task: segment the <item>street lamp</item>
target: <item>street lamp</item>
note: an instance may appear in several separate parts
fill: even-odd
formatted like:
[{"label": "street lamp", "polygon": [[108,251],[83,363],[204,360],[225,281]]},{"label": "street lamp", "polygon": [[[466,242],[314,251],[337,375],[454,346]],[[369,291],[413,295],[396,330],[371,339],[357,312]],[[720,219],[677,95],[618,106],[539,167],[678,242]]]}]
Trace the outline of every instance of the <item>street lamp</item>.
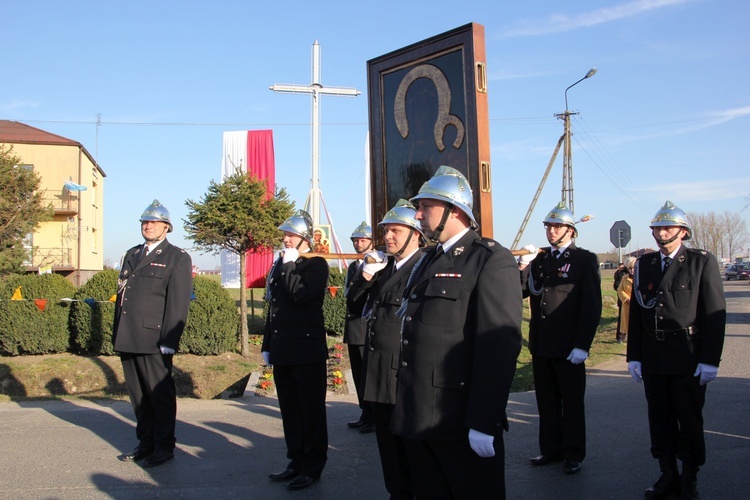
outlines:
[{"label": "street lamp", "polygon": [[562,190],[562,200],[574,214],[575,212],[574,208],[573,185],[572,158],[570,123],[570,116],[577,113],[569,112],[568,107],[567,94],[568,90],[582,81],[591,77],[597,72],[597,68],[593,67],[587,72],[585,76],[566,88],[564,93],[565,101],[565,109],[564,113],[554,115],[559,118],[562,117],[564,121],[564,150],[563,167]]}]

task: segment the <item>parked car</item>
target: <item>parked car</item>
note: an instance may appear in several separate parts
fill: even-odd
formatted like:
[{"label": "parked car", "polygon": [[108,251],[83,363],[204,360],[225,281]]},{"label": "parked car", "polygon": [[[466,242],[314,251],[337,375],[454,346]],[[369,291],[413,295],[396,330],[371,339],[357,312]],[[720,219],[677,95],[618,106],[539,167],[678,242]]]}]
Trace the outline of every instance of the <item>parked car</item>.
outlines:
[{"label": "parked car", "polygon": [[750,266],[742,264],[735,264],[737,265],[732,265],[727,268],[724,273],[724,278],[728,281],[732,279],[745,280],[750,279]]}]

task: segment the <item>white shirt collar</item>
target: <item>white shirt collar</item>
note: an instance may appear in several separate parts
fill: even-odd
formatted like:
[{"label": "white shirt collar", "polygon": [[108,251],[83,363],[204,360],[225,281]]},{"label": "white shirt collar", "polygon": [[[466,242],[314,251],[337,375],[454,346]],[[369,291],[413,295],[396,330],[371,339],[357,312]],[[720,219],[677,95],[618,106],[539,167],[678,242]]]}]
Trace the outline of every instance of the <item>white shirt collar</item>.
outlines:
[{"label": "white shirt collar", "polygon": [[449,250],[472,228],[467,227],[460,232],[444,242],[438,245],[442,247],[444,253],[448,253]]}]

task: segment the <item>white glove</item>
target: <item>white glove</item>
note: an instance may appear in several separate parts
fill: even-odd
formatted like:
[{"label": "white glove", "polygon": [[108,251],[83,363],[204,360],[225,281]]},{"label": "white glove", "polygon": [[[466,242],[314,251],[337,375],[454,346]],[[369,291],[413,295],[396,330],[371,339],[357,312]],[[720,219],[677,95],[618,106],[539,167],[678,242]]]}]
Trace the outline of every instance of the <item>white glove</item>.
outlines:
[{"label": "white glove", "polygon": [[469,440],[472,450],[479,456],[483,458],[493,457],[495,454],[493,443],[494,443],[494,436],[488,435],[470,428],[469,435]]},{"label": "white glove", "polygon": [[168,355],[174,354],[175,352],[175,350],[171,348],[164,346],[159,346],[161,354]]},{"label": "white glove", "polygon": [[525,266],[531,263],[536,257],[538,253],[538,249],[532,244],[528,244],[521,248],[530,253],[520,256],[519,263]]},{"label": "white glove", "polygon": [[294,248],[289,248],[284,250],[282,259],[282,263],[285,264],[291,262],[295,262],[299,257],[299,251]]},{"label": "white glove", "polygon": [[700,385],[703,386],[712,381],[717,377],[718,371],[718,367],[706,364],[699,363],[695,372],[694,377],[700,376]]},{"label": "white glove", "polygon": [[585,361],[588,357],[588,352],[584,350],[578,348],[574,348],[566,359],[572,363],[576,365],[581,363]]},{"label": "white glove", "polygon": [[384,253],[380,251],[371,251],[366,254],[364,258],[364,263],[362,268],[362,272],[372,276],[386,267],[387,263],[386,257]]},{"label": "white glove", "polygon": [[636,383],[641,383],[642,379],[641,362],[639,361],[629,361],[628,364],[628,370],[631,376]]},{"label": "white glove", "polygon": [[265,365],[270,366],[271,366],[270,359],[270,352],[266,351],[263,351],[261,352]]}]

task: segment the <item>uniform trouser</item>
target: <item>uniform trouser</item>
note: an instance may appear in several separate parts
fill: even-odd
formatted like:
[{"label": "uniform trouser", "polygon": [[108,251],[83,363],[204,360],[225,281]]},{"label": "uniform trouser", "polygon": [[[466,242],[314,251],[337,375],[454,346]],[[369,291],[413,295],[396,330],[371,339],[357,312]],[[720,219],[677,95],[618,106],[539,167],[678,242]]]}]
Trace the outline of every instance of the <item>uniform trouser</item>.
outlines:
[{"label": "uniform trouser", "polygon": [[705,463],[705,447],[702,411],[705,401],[706,386],[700,386],[699,378],[689,375],[667,376],[644,373],[643,378],[645,392],[648,404],[648,412],[651,441],[651,451],[654,458],[678,457],[684,464],[699,467]]},{"label": "uniform trouser", "polygon": [[152,354],[140,354],[122,353],[120,356],[127,388],[136,419],[136,436],[142,446],[149,448],[153,447],[169,451],[174,449],[176,441],[175,437],[176,415],[176,389],[172,374],[172,355]]},{"label": "uniform trouser", "polygon": [[466,439],[459,441],[426,441],[403,438],[404,445],[408,459],[414,493],[417,500],[426,499],[505,499],[504,448],[502,429],[495,435],[494,443],[495,457],[481,458],[470,447],[467,428]]},{"label": "uniform trouser", "polygon": [[567,460],[583,461],[586,454],[585,408],[584,401],[586,381],[584,363],[575,365],[564,358],[551,358],[533,355],[532,360],[536,397],[539,415],[539,443],[541,455],[560,455]]},{"label": "uniform trouser", "polygon": [[325,400],[326,395],[327,373],[326,362],[322,361],[317,363],[284,366],[274,365],[274,377],[277,387],[277,392],[287,450],[287,456],[290,460],[289,467],[302,474],[316,478],[320,476],[327,460],[328,439]]},{"label": "uniform trouser", "polygon": [[359,406],[362,411],[362,416],[366,422],[370,422],[372,419],[372,413],[370,403],[363,400],[364,386],[363,373],[364,345],[355,345],[347,344],[351,371],[358,399]]},{"label": "uniform trouser", "polygon": [[376,436],[385,485],[391,499],[402,499],[413,498],[407,457],[402,438],[395,435],[390,431],[390,426],[394,405],[383,403],[370,402],[376,430]]}]

